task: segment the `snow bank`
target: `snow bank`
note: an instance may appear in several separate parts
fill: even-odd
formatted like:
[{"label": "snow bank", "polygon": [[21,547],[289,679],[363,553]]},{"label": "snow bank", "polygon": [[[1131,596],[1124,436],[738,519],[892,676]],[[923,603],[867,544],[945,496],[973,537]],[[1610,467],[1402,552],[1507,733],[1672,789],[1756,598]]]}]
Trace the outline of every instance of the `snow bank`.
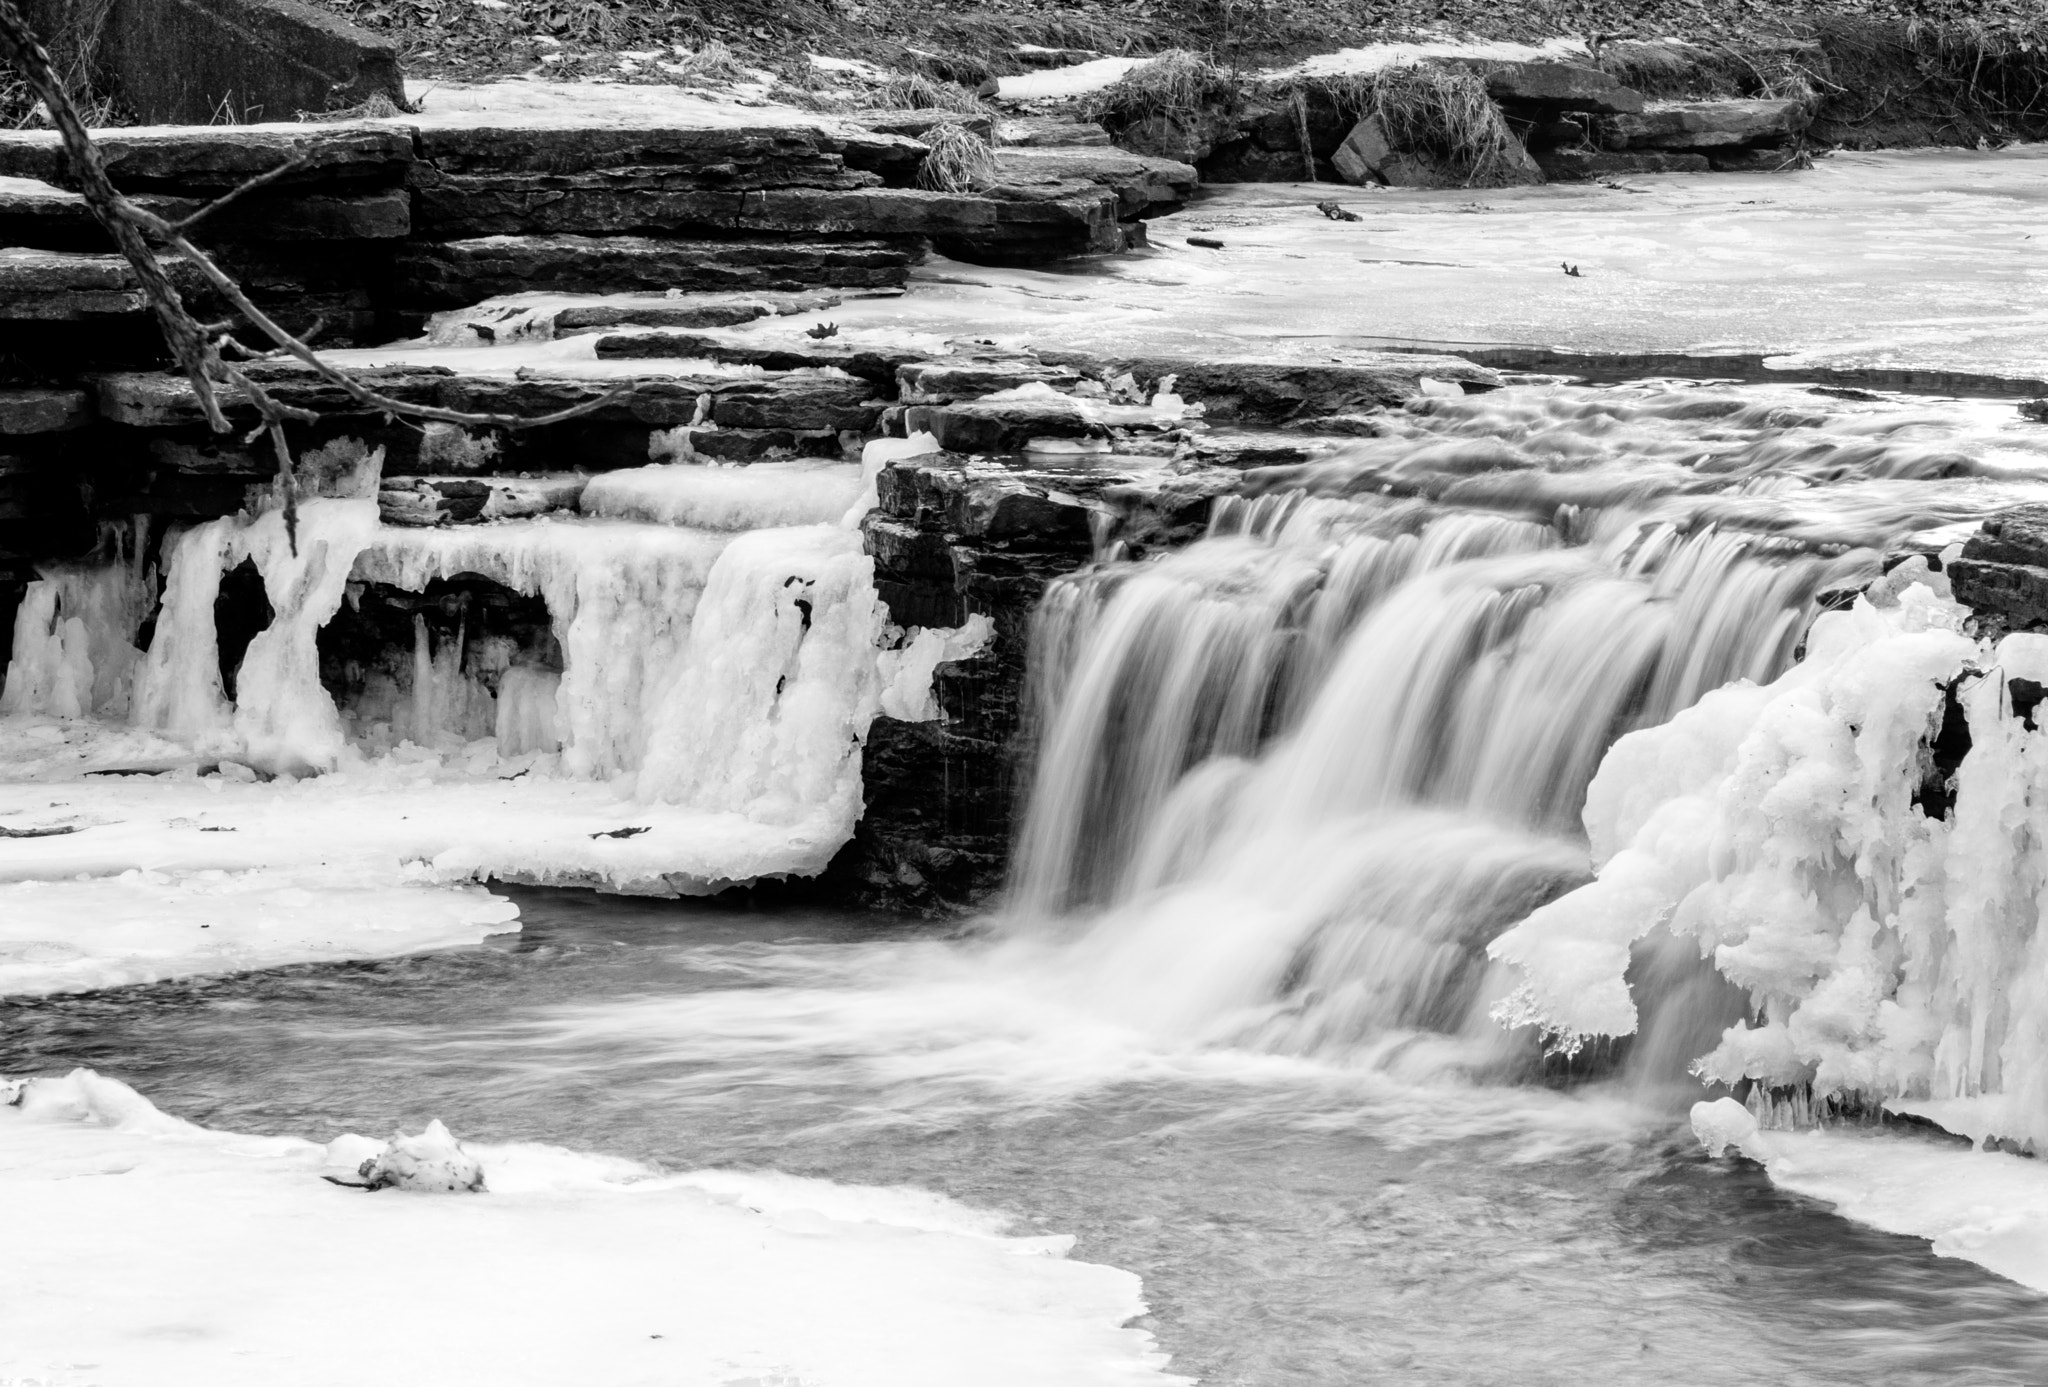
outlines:
[{"label": "snow bank", "polygon": [[862,491],[862,473],[859,465],[818,461],[761,462],[741,467],[680,463],[609,472],[593,478],[582,495],[581,507],[586,514],[719,531],[832,523],[842,517]]},{"label": "snow bank", "polygon": [[1316,55],[1270,76],[1277,78],[1371,74],[1394,67],[1445,59],[1490,62],[1591,62],[1590,54],[1583,40],[1558,36],[1537,45],[1476,39],[1393,42],[1339,50],[1333,53]]},{"label": "snow bank", "polygon": [[1136,1276],[1064,1259],[1056,1239],[1007,1237],[1000,1219],[915,1190],[866,1190],[780,1176],[716,1172],[671,1176],[628,1161],[542,1146],[462,1143],[482,1165],[486,1192],[457,1197],[365,1192],[321,1180],[329,1151],[312,1141],[213,1132],[165,1115],[123,1084],[86,1072],[1,1088],[0,1184],[10,1216],[0,1287],[10,1326],[0,1341],[0,1377],[102,1387],[300,1383],[320,1387],[383,1380],[532,1384],[648,1382],[827,1387],[1116,1387],[1176,1383],[1145,1332],[1121,1327],[1145,1310]]},{"label": "snow bank", "polygon": [[1064,67],[1038,70],[1023,74],[998,77],[997,99],[1019,101],[1064,99],[1083,95],[1107,88],[1135,68],[1143,65],[1148,60],[1128,57],[1107,57]]},{"label": "snow bank", "polygon": [[[1599,878],[1540,909],[1493,942],[1490,954],[1516,967],[1524,982],[1497,1015],[1508,1024],[1541,1024],[1571,1050],[1584,1036],[1632,1032],[1637,1015],[1624,978],[1630,945],[1657,924],[1694,941],[1724,976],[1749,990],[1758,1012],[1695,1065],[1703,1078],[1916,1100],[2002,1095],[2003,1135],[2048,1142],[2048,946],[2038,930],[2048,892],[2048,729],[2014,710],[2013,691],[2048,680],[2048,636],[2012,635],[1993,648],[1959,633],[1964,615],[1917,559],[1869,598],[1814,622],[1805,660],[1764,689],[1741,683],[1708,696],[1664,726],[1627,735],[1608,754],[1589,792],[1584,815]],[[1931,750],[1938,732],[1966,720],[1970,748],[1950,775]]]}]

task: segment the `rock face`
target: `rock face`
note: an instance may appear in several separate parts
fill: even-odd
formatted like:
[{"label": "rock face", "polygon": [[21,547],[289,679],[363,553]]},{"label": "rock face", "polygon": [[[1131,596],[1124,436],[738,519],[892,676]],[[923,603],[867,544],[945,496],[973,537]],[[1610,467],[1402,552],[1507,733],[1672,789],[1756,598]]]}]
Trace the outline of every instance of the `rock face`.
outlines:
[{"label": "rock face", "polygon": [[38,33],[48,38],[98,23],[100,37],[92,63],[125,104],[145,121],[205,124],[227,114],[232,123],[293,120],[300,112],[321,112],[358,105],[375,96],[405,101],[396,44],[355,26],[328,10],[287,0],[121,0],[95,7],[89,0],[36,0],[24,7]]},{"label": "rock face", "polygon": [[401,249],[395,262],[395,294],[406,304],[422,309],[464,306],[490,297],[521,292],[608,293],[641,290],[797,290],[818,285],[852,288],[902,285],[916,256],[911,247],[889,241],[768,238],[720,240],[614,236],[550,236],[490,236],[450,241],[413,243]]},{"label": "rock face", "polygon": [[1345,364],[1210,361],[1198,358],[1103,358],[1084,353],[1040,351],[1040,359],[1050,365],[1071,365],[1106,378],[1128,373],[1145,389],[1154,389],[1171,376],[1178,393],[1205,406],[1209,420],[1224,422],[1282,423],[1353,414],[1399,405],[1425,391],[1428,380],[1474,393],[1500,388],[1499,374],[1458,357],[1400,353],[1357,353]]},{"label": "rock face", "polygon": [[[415,159],[412,136],[405,129],[385,124],[320,124],[307,125],[150,127],[111,129],[94,137],[111,178],[122,191],[181,190],[224,190],[294,158],[304,166],[282,182],[286,184],[386,181],[398,178]],[[67,186],[75,183],[60,141],[55,131],[17,130],[0,133],[0,173]]]},{"label": "rock face", "polygon": [[1662,102],[1649,105],[1639,114],[1611,116],[1597,123],[1596,129],[1601,142],[1609,148],[1628,150],[1699,150],[1782,142],[1805,128],[1806,108],[1798,101],[1760,99],[1692,102]]},{"label": "rock face", "polygon": [[1588,149],[1553,149],[1534,156],[1540,168],[1551,181],[1577,181],[1605,177],[1678,172],[1705,173],[1713,167],[1706,155],[1691,152],[1633,151],[1614,152]]},{"label": "rock face", "polygon": [[1643,94],[1622,85],[1615,77],[1597,68],[1553,62],[1515,62],[1493,67],[1485,76],[1487,92],[1499,105],[1532,117],[1539,113],[1580,112],[1607,114],[1631,114],[1641,112],[1646,104]]},{"label": "rock face", "polygon": [[2013,631],[2048,631],[2048,502],[2017,506],[1986,521],[1981,531],[1965,544],[1962,555],[1949,564],[1947,570],[1955,597],[1975,610],[1980,633],[1999,637]]},{"label": "rock face", "polygon": [[1093,516],[1107,508],[1102,496],[1132,478],[1123,472],[1038,472],[950,457],[892,462],[878,480],[879,507],[864,520],[863,532],[876,566],[876,587],[896,624],[954,627],[975,616],[992,622],[993,638],[976,657],[939,666],[935,682],[941,718],[927,723],[878,718],[871,728],[863,762],[865,813],[836,867],[857,895],[927,908],[981,900],[1000,887],[1005,873],[1020,787],[1013,779],[1025,727],[1026,668],[1033,615],[1047,583],[1086,564],[1092,553]]}]

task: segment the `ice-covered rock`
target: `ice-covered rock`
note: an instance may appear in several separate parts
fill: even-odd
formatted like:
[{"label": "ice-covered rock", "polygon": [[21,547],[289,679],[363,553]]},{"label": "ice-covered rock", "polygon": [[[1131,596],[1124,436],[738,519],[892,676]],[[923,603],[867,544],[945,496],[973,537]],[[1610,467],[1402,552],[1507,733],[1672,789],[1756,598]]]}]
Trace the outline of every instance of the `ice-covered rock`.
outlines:
[{"label": "ice-covered rock", "polygon": [[[412,1137],[400,1132],[352,1162],[354,1179],[330,1179],[371,1189],[392,1188],[431,1193],[484,1192],[485,1178],[482,1164],[457,1141],[439,1119],[430,1121],[422,1132]],[[365,1139],[349,1133],[328,1145],[324,1164],[329,1168],[348,1161],[364,1150]]]},{"label": "ice-covered rock", "polygon": [[2023,696],[2048,679],[2048,637],[2020,632],[1992,645],[1961,633],[1965,611],[1923,584],[1910,585],[1881,607],[1866,597],[1813,623],[1805,659],[1767,687],[1740,682],[1710,694],[1663,726],[1626,735],[1609,751],[1589,791],[1583,816],[1599,878],[1537,910],[1489,946],[1523,981],[1496,1016],[1548,1028],[1568,1050],[1583,1036],[1633,1032],[1637,1010],[1625,978],[1631,945],[1658,924],[1696,943],[1722,975],[1750,992],[1756,1010],[1694,1064],[1702,1078],[1914,1102],[1999,1099],[2004,1135],[2048,1140],[2048,940],[2041,929],[2048,892],[2048,846],[2041,831],[2048,799],[2048,733]]},{"label": "ice-covered rock", "polygon": [[1695,1103],[1690,1111],[1690,1122],[1694,1135],[1702,1144],[1710,1158],[1718,1158],[1731,1149],[1741,1151],[1745,1143],[1754,1137],[1759,1129],[1756,1119],[1743,1104],[1729,1096]]}]

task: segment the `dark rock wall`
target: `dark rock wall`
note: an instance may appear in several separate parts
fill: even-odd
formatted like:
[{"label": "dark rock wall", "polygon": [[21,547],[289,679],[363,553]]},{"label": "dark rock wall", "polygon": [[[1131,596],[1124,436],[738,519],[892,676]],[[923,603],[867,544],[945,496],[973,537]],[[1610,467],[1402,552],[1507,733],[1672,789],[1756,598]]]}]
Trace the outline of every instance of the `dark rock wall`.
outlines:
[{"label": "dark rock wall", "polygon": [[357,106],[377,95],[402,105],[404,94],[396,43],[347,22],[330,11],[289,0],[42,0],[27,7],[30,22],[45,39],[62,47],[104,10],[105,19],[96,52],[87,55],[111,86],[113,95],[145,123],[205,124],[295,120],[302,113]]}]

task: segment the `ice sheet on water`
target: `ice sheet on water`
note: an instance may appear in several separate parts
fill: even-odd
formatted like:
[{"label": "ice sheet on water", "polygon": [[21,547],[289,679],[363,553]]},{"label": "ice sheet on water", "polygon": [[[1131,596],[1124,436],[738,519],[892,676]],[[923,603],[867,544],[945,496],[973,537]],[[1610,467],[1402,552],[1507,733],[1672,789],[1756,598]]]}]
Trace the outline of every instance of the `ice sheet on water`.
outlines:
[{"label": "ice sheet on water", "polygon": [[166,1115],[119,1081],[82,1071],[0,1091],[22,1101],[0,1108],[0,1186],[11,1213],[0,1287],[12,1327],[0,1344],[0,1374],[103,1387],[304,1383],[322,1387],[365,1381],[800,1383],[826,1387],[951,1387],[965,1380],[1000,1387],[1175,1383],[1146,1332],[1123,1327],[1144,1310],[1138,1278],[1123,1271],[1064,1260],[1044,1239],[1008,1237],[994,1217],[918,1191],[869,1190],[766,1174],[667,1174],[627,1161],[543,1146],[461,1143],[481,1164],[487,1192],[460,1198],[411,1198],[338,1187],[319,1178],[329,1150],[311,1141],[211,1131]]},{"label": "ice sheet on water", "polygon": [[78,991],[314,961],[387,957],[474,943],[491,934],[517,929],[517,907],[477,886],[436,887],[426,882],[405,882],[395,863],[382,881],[365,881],[363,872],[308,865],[263,869],[132,870],[86,880],[31,880],[0,883],[0,996]]}]

